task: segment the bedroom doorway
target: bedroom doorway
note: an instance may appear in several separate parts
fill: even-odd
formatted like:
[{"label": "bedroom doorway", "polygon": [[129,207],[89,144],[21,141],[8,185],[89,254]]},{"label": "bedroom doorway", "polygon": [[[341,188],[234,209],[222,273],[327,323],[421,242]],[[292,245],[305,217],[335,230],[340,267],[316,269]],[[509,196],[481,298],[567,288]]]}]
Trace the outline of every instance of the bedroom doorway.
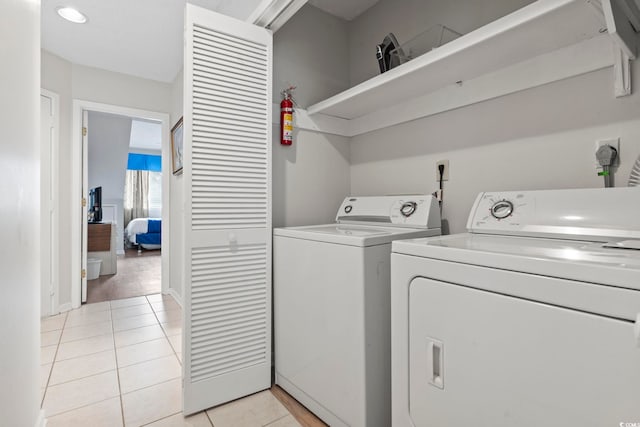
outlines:
[{"label": "bedroom doorway", "polygon": [[[169,272],[168,235],[163,229],[168,229],[170,198],[168,174],[161,171],[170,171],[169,116],[166,114],[74,100],[74,128],[81,131],[80,137],[74,138],[74,149],[78,149],[78,167],[79,199],[83,200],[83,205],[74,221],[77,226],[73,232],[74,259],[82,273],[72,281],[72,296],[74,308],[85,302],[98,302],[167,292]],[[136,221],[130,233],[125,226]],[[165,250],[161,250],[160,241]]]}]

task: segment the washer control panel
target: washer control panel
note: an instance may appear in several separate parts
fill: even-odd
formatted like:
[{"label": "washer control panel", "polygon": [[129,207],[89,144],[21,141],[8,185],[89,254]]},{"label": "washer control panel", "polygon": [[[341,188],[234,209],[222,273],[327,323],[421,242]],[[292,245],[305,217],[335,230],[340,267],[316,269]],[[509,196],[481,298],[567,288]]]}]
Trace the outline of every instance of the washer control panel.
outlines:
[{"label": "washer control panel", "polygon": [[360,223],[419,228],[440,228],[440,217],[439,206],[436,199],[431,195],[400,195],[398,196],[385,196],[349,197],[345,199],[340,207],[336,216],[336,222]]}]

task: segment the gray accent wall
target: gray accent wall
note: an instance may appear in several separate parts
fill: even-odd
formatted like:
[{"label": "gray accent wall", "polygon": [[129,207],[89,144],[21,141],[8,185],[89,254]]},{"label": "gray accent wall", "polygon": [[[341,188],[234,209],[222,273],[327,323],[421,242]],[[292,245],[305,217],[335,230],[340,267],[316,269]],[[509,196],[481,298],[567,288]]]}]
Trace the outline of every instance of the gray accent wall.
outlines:
[{"label": "gray accent wall", "polygon": [[124,216],[123,212],[124,192],[132,118],[110,114],[95,112],[88,112],[88,188],[102,187],[102,203],[116,205],[117,222],[116,229],[116,250],[123,254],[124,248]]}]

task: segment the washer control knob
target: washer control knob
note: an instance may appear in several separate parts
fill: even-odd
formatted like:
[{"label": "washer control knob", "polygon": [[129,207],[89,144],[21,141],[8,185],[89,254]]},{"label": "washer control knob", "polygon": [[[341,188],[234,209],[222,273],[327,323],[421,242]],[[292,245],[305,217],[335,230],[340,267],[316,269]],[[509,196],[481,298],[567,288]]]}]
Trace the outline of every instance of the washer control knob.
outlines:
[{"label": "washer control knob", "polygon": [[400,213],[405,217],[410,217],[416,210],[417,206],[416,202],[404,202],[400,209]]},{"label": "washer control knob", "polygon": [[490,209],[491,215],[495,218],[499,220],[504,219],[512,215],[514,210],[514,206],[513,203],[507,200],[503,200],[494,203]]},{"label": "washer control knob", "polygon": [[352,209],[352,205],[346,205],[344,209],[345,213],[347,213],[347,214],[351,212],[353,208]]}]

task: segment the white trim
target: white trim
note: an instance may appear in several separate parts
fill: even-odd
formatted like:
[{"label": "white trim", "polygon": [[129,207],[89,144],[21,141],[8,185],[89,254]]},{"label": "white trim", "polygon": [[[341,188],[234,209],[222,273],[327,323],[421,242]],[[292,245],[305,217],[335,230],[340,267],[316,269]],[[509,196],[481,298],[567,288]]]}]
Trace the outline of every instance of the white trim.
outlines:
[{"label": "white trim", "polygon": [[34,425],[36,427],[46,427],[47,423],[47,420],[45,416],[45,412],[42,408],[39,412],[38,417]]},{"label": "white trim", "polygon": [[[59,196],[60,192],[59,185],[59,156],[60,142],[59,138],[60,130],[60,96],[56,93],[41,87],[40,94],[51,99],[54,112],[53,117],[53,125],[54,129],[53,136],[53,140],[50,163],[52,180],[54,180],[53,187],[56,194],[54,198],[52,208],[55,213],[55,219],[56,223],[53,228],[53,230],[49,230],[51,241],[51,247],[59,249]],[[60,261],[59,250],[54,250],[51,254],[51,278],[53,295],[50,306],[50,315],[58,313],[59,309],[60,278],[59,269]]]},{"label": "white trim", "polygon": [[69,311],[73,309],[73,308],[71,303],[65,303],[58,306],[58,312],[61,313]]},{"label": "white trim", "polygon": [[308,0],[263,0],[245,21],[261,27],[267,28],[274,32],[278,30],[306,4]]},{"label": "white trim", "polygon": [[[157,112],[76,99],[74,99],[72,106],[72,167],[71,196],[71,258],[71,304],[74,309],[81,305],[81,280],[80,276],[81,266],[82,248],[80,231],[82,224],[81,209],[78,208],[82,198],[82,163],[81,159],[82,133],[82,114],[84,110],[115,114],[159,121],[162,123],[162,162],[163,172],[162,183],[163,187],[162,232],[162,242],[164,247],[170,247],[170,235],[168,231],[170,226],[170,196],[171,156],[169,134],[170,136],[170,117],[168,113]],[[165,250],[162,254],[162,292],[167,293],[170,280],[170,274],[169,251]]]},{"label": "white trim", "polygon": [[178,293],[174,288],[170,288],[165,292],[167,293],[163,292],[163,294],[169,295],[174,298],[175,302],[179,304],[182,309],[183,305],[183,302],[181,297]]},{"label": "white trim", "polygon": [[614,93],[617,98],[627,96],[632,93],[631,82],[631,63],[630,59],[624,51],[616,46],[613,46],[615,59],[614,66]]}]

